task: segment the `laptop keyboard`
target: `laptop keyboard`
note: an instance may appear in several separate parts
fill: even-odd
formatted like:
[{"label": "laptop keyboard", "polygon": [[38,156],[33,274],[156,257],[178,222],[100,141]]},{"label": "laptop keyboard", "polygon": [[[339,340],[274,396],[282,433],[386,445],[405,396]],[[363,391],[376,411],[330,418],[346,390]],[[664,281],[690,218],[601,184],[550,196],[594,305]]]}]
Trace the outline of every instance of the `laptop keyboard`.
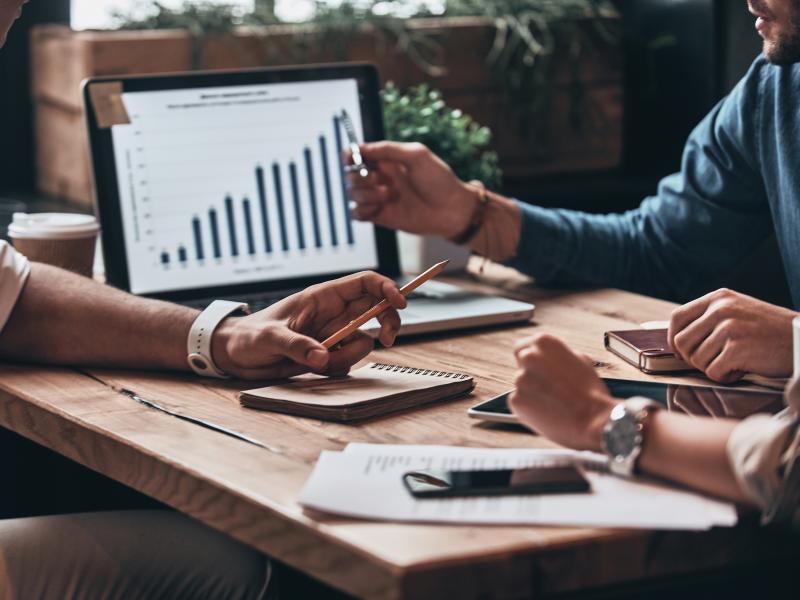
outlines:
[{"label": "laptop keyboard", "polygon": [[280,291],[258,294],[254,294],[239,296],[232,298],[209,298],[180,302],[184,305],[201,310],[205,308],[212,302],[217,299],[221,299],[239,302],[246,302],[250,307],[252,312],[258,312],[301,290],[280,290]]}]

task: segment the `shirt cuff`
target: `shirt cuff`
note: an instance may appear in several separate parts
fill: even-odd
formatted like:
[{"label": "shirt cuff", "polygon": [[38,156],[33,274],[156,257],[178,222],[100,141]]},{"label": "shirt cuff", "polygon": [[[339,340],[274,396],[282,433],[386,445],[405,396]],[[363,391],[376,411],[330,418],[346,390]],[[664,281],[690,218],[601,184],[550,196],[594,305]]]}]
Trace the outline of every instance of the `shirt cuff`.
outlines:
[{"label": "shirt cuff", "polygon": [[5,326],[15,306],[24,287],[30,272],[30,264],[26,257],[15,250],[6,242],[0,240],[0,333]]},{"label": "shirt cuff", "polygon": [[762,509],[765,521],[778,520],[777,509],[785,490],[786,479],[784,475],[787,461],[786,450],[791,444],[796,434],[798,425],[795,413],[789,409],[774,416],[764,415],[756,415],[743,420],[732,432],[727,443],[727,454],[737,480],[745,494]]}]

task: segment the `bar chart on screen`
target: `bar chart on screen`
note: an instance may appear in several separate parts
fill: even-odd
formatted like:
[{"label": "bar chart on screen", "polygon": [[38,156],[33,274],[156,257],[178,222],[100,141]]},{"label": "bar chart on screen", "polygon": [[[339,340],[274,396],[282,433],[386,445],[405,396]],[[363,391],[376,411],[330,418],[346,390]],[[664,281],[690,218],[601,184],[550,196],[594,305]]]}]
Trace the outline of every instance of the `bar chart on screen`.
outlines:
[{"label": "bar chart on screen", "polygon": [[327,81],[129,93],[123,96],[132,123],[112,127],[131,290],[140,293],[207,286],[222,280],[230,284],[352,271],[378,267],[374,227],[354,220],[351,216],[341,156],[347,142],[340,116],[345,109],[361,127],[358,87],[354,80]]}]

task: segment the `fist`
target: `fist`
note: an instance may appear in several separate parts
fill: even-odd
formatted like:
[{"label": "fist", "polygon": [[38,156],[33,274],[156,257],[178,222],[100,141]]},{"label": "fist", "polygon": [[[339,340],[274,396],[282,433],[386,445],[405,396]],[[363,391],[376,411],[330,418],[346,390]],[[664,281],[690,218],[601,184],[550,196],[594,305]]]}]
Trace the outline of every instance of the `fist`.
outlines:
[{"label": "fist", "polygon": [[602,446],[602,430],[616,401],[612,399],[606,386],[595,372],[588,358],[576,355],[561,340],[546,334],[539,334],[518,342],[514,351],[519,370],[516,377],[516,389],[509,399],[510,407],[522,423],[557,443],[575,449],[600,451]]}]

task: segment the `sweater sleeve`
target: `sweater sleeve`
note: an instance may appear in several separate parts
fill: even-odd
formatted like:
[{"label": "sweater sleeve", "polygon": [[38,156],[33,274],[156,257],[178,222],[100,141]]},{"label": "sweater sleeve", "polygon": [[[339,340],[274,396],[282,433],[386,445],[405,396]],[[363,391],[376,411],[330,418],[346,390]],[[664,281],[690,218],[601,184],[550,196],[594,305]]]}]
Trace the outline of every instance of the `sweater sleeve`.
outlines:
[{"label": "sweater sleeve", "polygon": [[722,100],[693,131],[684,149],[681,171],[662,180],[655,196],[647,198],[637,209],[621,214],[597,215],[567,210],[546,209],[521,203],[522,231],[516,256],[507,263],[547,285],[590,285],[609,286],[685,302],[707,291],[718,280],[729,273],[771,233],[773,227],[759,162],[760,154],[758,136],[761,87],[765,62],[760,58],[728,97]]}]

